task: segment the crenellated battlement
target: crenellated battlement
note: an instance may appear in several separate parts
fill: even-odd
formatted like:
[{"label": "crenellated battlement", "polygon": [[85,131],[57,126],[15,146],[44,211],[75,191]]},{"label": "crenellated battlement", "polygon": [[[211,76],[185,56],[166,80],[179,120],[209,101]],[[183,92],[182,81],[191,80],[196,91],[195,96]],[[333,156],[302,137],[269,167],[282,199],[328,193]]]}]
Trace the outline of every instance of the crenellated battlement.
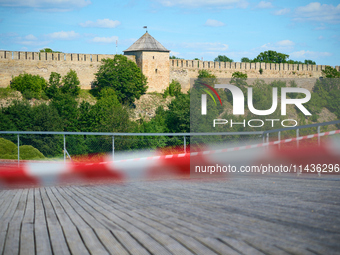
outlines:
[{"label": "crenellated battlement", "polygon": [[[9,85],[12,78],[23,73],[28,73],[41,76],[48,80],[51,72],[55,72],[60,73],[63,77],[71,69],[76,71],[82,88],[85,89],[90,89],[95,78],[95,74],[101,64],[101,60],[105,58],[114,58],[115,55],[111,54],[91,54],[69,53],[57,53],[35,52],[13,51],[0,51],[0,87],[6,87]],[[136,62],[135,56],[127,56],[127,58],[135,62]]]},{"label": "crenellated battlement", "polygon": [[[290,71],[313,71],[320,72],[325,69],[326,65],[317,65],[299,64],[295,64],[279,63],[281,64],[273,63],[261,63],[259,62],[255,63],[233,62],[220,62],[208,61],[192,60],[170,59],[170,67],[174,69],[193,69],[230,70],[241,71],[254,70],[258,70],[258,71],[262,68],[263,71],[267,70]],[[340,71],[340,66],[335,66],[336,70]]]},{"label": "crenellated battlement", "polygon": [[[21,60],[44,61],[68,61],[91,62],[99,62],[105,58],[114,58],[115,55],[111,54],[91,54],[69,53],[58,53],[36,52],[32,52],[12,51],[0,51],[0,60]],[[131,57],[127,57],[134,61],[135,61],[135,58]]]},{"label": "crenellated battlement", "polygon": [[[190,88],[190,78],[197,78],[199,71],[204,69],[208,70],[218,78],[231,78],[232,74],[237,71],[243,72],[247,74],[249,78],[319,78],[327,65],[288,64],[262,63],[224,62],[205,61],[195,60],[169,59],[168,52],[162,54],[155,52],[145,52],[143,60],[145,62],[142,68],[143,73],[148,77],[149,85],[149,92],[157,91],[162,92],[168,85],[172,79],[178,80],[181,84],[184,91]],[[23,73],[28,73],[41,76],[48,80],[51,72],[56,72],[65,76],[70,69],[76,70],[82,89],[90,89],[95,78],[95,74],[101,64],[101,60],[105,58],[114,58],[114,54],[97,54],[63,53],[30,52],[20,51],[2,51],[0,53],[0,87],[8,87],[12,78]],[[127,54],[125,56],[136,63],[136,56]],[[340,71],[340,66],[336,66],[335,69]]]},{"label": "crenellated battlement", "polygon": [[[257,78],[261,79],[266,78],[271,78],[275,79],[282,78],[318,78],[322,76],[322,72],[326,67],[326,65],[317,65],[295,64],[279,63],[281,64],[273,63],[262,63],[226,62],[203,61],[197,60],[192,60],[170,59],[170,80],[174,79],[180,82],[184,91],[190,88],[190,79],[195,78],[199,75],[199,71],[204,69],[209,71],[218,78],[231,78],[233,73],[239,71],[247,74],[248,78]],[[335,66],[336,70],[340,71],[340,66]]]}]

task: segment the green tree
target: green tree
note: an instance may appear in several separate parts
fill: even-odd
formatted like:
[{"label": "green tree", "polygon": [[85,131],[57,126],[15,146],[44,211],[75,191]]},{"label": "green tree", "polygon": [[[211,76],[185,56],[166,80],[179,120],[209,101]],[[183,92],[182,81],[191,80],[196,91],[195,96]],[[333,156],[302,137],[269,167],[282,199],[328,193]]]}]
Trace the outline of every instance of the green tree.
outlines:
[{"label": "green tree", "polygon": [[61,81],[61,76],[60,74],[55,72],[51,72],[49,79],[48,87],[46,89],[46,94],[49,98],[53,98],[53,97],[57,96],[58,93],[60,93],[60,90],[59,90],[62,85],[60,79]]},{"label": "green tree", "polygon": [[253,61],[251,60],[247,57],[243,57],[242,59],[241,57],[241,62],[251,63]]},{"label": "green tree", "polygon": [[77,76],[77,74],[74,70],[70,70],[63,78],[63,84],[61,88],[61,92],[65,94],[69,94],[74,96],[78,96],[80,92],[80,82]]},{"label": "green tree", "polygon": [[170,56],[169,59],[181,59],[183,58],[179,58],[175,56]]},{"label": "green tree", "polygon": [[246,82],[247,78],[248,78],[246,73],[242,73],[242,72],[237,71],[232,74],[232,78],[230,82],[231,83],[236,85],[242,88],[248,84]]},{"label": "green tree", "polygon": [[219,55],[213,60],[216,62],[234,62],[234,60],[230,58],[226,57],[228,56],[223,55]]},{"label": "green tree", "polygon": [[40,49],[40,52],[44,52],[51,53],[53,52],[53,50],[49,48],[43,48],[45,49]]},{"label": "green tree", "polygon": [[119,101],[124,104],[131,104],[142,95],[147,91],[147,80],[146,78],[136,64],[130,60],[128,60],[126,56],[120,55],[115,55],[114,59],[103,59],[99,71],[95,74],[96,78],[94,82],[94,86],[99,92],[104,88],[113,88]]},{"label": "green tree", "polygon": [[[16,128],[14,130],[20,130],[31,131],[33,126],[33,124],[31,120],[32,118],[32,114],[31,107],[28,102],[27,100],[23,101],[19,101],[15,100],[12,104],[7,107],[2,109],[2,112],[3,116],[1,122],[1,124],[8,127],[1,130],[13,130],[12,128]],[[4,122],[2,121],[8,121],[6,122],[2,123]]]},{"label": "green tree", "polygon": [[304,64],[315,65],[316,65],[316,62],[311,60],[306,60],[305,59]]},{"label": "green tree", "polygon": [[232,78],[239,79],[247,79],[247,75],[248,74],[244,73],[237,71],[238,72],[234,72],[232,75]]},{"label": "green tree", "polygon": [[199,74],[197,78],[207,78],[216,79],[216,76],[212,74],[211,73],[210,71],[203,69],[201,70],[199,70],[198,74]]},{"label": "green tree", "polygon": [[53,108],[54,106],[58,112],[59,116],[63,119],[63,123],[64,131],[76,132],[80,130],[78,130],[78,126],[77,119],[78,121],[79,111],[78,104],[74,96],[70,94],[65,94],[61,93],[59,94],[53,98],[50,104]]},{"label": "green tree", "polygon": [[34,75],[25,73],[24,74],[20,74],[20,75],[13,78],[10,84],[11,88],[21,92],[25,98],[29,99],[34,98],[40,99],[44,94],[44,92],[45,88],[46,90],[47,84],[46,80],[42,77],[38,75]]},{"label": "green tree", "polygon": [[45,49],[40,49],[40,52],[55,53],[63,53],[60,51],[53,51],[52,49],[48,48],[43,48]]},{"label": "green tree", "polygon": [[166,123],[169,131],[172,132],[190,132],[190,94],[188,93],[186,94],[181,94],[173,100],[171,102],[168,106],[169,108],[166,118]]},{"label": "green tree", "polygon": [[330,66],[326,66],[324,71],[323,69],[322,72],[323,77],[328,78],[340,78],[340,72],[338,71],[334,68]]},{"label": "green tree", "polygon": [[197,79],[198,78],[195,82],[194,87],[200,87],[205,88],[205,86],[201,84],[206,84],[212,86],[213,86],[217,83],[217,79],[215,75],[211,74],[211,72],[207,70],[203,69],[201,70],[199,70]]},{"label": "green tree", "polygon": [[119,101],[117,96],[116,91],[111,88],[103,88],[99,94],[99,99],[95,105],[91,108],[91,114],[94,118],[92,130],[96,132],[129,132],[130,121],[127,110],[122,105]]},{"label": "green tree", "polygon": [[285,63],[292,64],[304,64],[300,61],[289,60]]},{"label": "green tree", "polygon": [[289,55],[281,53],[279,53],[275,51],[267,50],[269,51],[261,52],[254,60],[254,62],[258,62],[273,63],[286,63],[288,58],[289,58]]},{"label": "green tree", "polygon": [[174,80],[172,80],[172,81],[169,85],[169,86],[164,92],[163,96],[165,99],[168,95],[173,96],[179,96],[177,95],[181,94],[181,85],[178,81]]}]

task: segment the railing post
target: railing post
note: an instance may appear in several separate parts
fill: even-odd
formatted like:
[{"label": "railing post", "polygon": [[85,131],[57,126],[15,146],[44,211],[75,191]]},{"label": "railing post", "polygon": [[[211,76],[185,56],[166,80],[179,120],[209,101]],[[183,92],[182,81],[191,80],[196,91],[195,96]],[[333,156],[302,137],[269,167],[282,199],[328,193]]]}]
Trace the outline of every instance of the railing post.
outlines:
[{"label": "railing post", "polygon": [[281,131],[279,131],[278,134],[278,143],[279,141],[278,145],[279,151],[281,147],[281,142],[280,144],[281,138]]},{"label": "railing post", "polygon": [[186,136],[184,136],[184,153],[186,153]]},{"label": "railing post", "polygon": [[298,141],[299,135],[299,129],[297,129],[296,132],[296,137],[297,141],[296,139],[297,148],[299,148],[299,139]]},{"label": "railing post", "polygon": [[114,136],[112,136],[112,159],[114,162]]},{"label": "railing post", "polygon": [[262,143],[265,143],[265,133],[263,133],[262,136],[263,140]]},{"label": "railing post", "polygon": [[63,134],[64,146],[63,153],[64,151],[64,163],[66,163],[66,141],[65,134]]},{"label": "railing post", "polygon": [[19,134],[17,136],[17,140],[18,154],[18,167],[20,164],[20,148],[19,150],[20,145],[20,141]]},{"label": "railing post", "polygon": [[319,125],[317,129],[318,137],[318,146],[320,146],[320,127]]},{"label": "railing post", "polygon": [[267,133],[266,136],[267,149],[269,149],[269,133]]}]

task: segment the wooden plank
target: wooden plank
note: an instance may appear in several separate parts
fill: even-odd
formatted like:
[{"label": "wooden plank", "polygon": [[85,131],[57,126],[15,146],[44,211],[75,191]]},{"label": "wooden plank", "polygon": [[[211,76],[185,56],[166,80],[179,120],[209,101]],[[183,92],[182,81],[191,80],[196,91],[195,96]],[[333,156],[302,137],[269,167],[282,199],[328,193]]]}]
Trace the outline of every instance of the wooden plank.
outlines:
[{"label": "wooden plank", "polygon": [[52,250],[54,254],[66,254],[64,255],[70,254],[70,252],[67,244],[59,221],[56,216],[55,212],[49,199],[47,196],[46,191],[43,187],[42,189],[41,187],[40,192],[43,203],[45,211],[48,229],[48,230],[50,237],[50,241],[52,246]]},{"label": "wooden plank", "polygon": [[50,237],[47,226],[44,207],[42,203],[42,200],[39,188],[35,188],[34,191],[35,211],[34,224],[35,246],[36,254],[52,254],[51,244],[50,241]]},{"label": "wooden plank", "polygon": [[131,254],[141,255],[145,255],[150,254],[136,239],[132,237],[133,233],[131,233],[131,235],[125,231],[114,231],[113,233],[115,236],[120,242],[129,252]]},{"label": "wooden plank", "polygon": [[34,231],[34,189],[29,189],[28,192],[27,200],[27,204],[25,209],[25,213],[23,218],[21,231],[20,242],[20,254],[23,255],[30,255],[35,253]]},{"label": "wooden plank", "polygon": [[[201,225],[201,230],[206,232],[211,227],[211,233],[216,232],[228,234],[229,230],[233,230],[234,234],[238,234],[238,238],[242,237],[243,241],[255,235],[259,235],[270,240],[279,245],[283,240],[286,246],[294,246],[299,247],[300,251],[306,249],[298,243],[302,241],[311,245],[315,242],[314,238],[317,237],[319,239],[324,237],[325,239],[318,244],[319,249],[330,240],[334,243],[336,236],[330,231],[323,231],[324,233],[320,237],[320,233],[308,233],[311,231],[306,231],[297,224],[295,226],[288,221],[286,222],[278,221],[280,218],[280,214],[294,215],[295,211],[291,212],[290,211],[278,214],[276,220],[271,218],[275,215],[271,212],[267,213],[262,211],[253,211],[249,212],[249,216],[245,215],[238,216],[236,211],[226,218],[226,216],[224,208],[229,205],[233,206],[238,204],[238,200],[233,201],[216,195],[217,194],[205,194],[205,198],[200,190],[203,188],[196,185],[198,189],[193,189],[187,185],[182,185],[182,188],[177,190],[184,190],[188,194],[195,194],[188,204],[194,204],[198,203],[203,206],[203,210],[191,209],[180,203],[174,207],[170,196],[166,196],[163,194],[157,194],[157,197],[162,197],[168,202],[166,203],[159,201],[160,206],[156,209],[153,206],[159,202],[154,202],[153,196],[147,188],[145,193],[145,185],[137,185],[139,192],[138,196],[134,196],[133,193],[134,187],[129,187],[129,193],[125,195],[120,193],[114,186],[110,195],[114,198],[115,204],[125,204],[126,210],[129,210],[129,204],[135,204],[134,209],[130,208],[135,212],[144,214],[144,216],[154,214],[155,218],[160,217],[163,224],[168,219],[171,225],[175,221],[179,226],[183,223],[183,219],[188,222],[188,228],[194,228],[199,231],[196,227]],[[255,187],[248,188],[248,193],[244,192],[244,195],[248,202],[237,207],[248,210],[257,207],[261,210],[261,197],[255,198],[259,194],[253,191],[257,188]],[[267,194],[264,199],[262,195],[262,201],[270,201],[268,202],[274,206],[272,208],[268,207],[270,210],[277,209],[279,205],[275,204],[276,198],[270,199],[272,194],[269,192],[271,189],[271,183],[275,183],[271,180],[265,180],[264,184],[269,187],[261,190]],[[208,184],[213,189],[213,185],[217,186],[217,190],[225,190],[229,193],[235,193],[234,190],[238,190],[239,186],[243,189],[247,189],[247,185],[237,185],[237,187],[230,187],[230,182],[228,185]],[[288,232],[295,228],[302,234],[284,236],[277,233],[286,233]],[[143,210],[138,207],[142,207],[143,203],[149,207],[150,211]],[[252,215],[253,212],[257,212],[257,214],[261,215],[261,218],[254,218]],[[213,205],[217,202],[221,204],[228,202],[224,207],[219,205],[215,206]],[[174,199],[186,201],[180,195],[177,199],[175,194]],[[152,189],[162,192],[161,188],[157,190],[152,182]],[[191,219],[197,216],[193,216],[197,215],[201,218],[197,221]],[[163,186],[168,185],[163,182],[160,182],[159,186]],[[172,185],[172,190],[176,190],[176,185]],[[337,187],[333,187],[333,193],[336,192]],[[250,201],[254,201],[254,206],[248,203]],[[222,231],[218,230],[225,227],[229,228]],[[283,180],[281,185],[284,186],[286,180]],[[333,196],[333,201],[340,200]],[[107,186],[105,187],[101,187],[101,189],[109,189]],[[252,226],[251,228],[247,227],[249,222]],[[120,197],[122,203],[119,203],[119,199],[116,197]],[[199,197],[199,201],[196,201],[195,197]],[[330,210],[335,214],[337,210]],[[309,226],[313,226],[314,225],[310,221]],[[297,183],[295,183],[296,186],[302,186]],[[286,197],[292,197],[290,193]],[[152,202],[146,202],[149,198]],[[287,205],[289,205],[289,199],[287,199]],[[322,185],[324,192],[327,191]],[[191,213],[186,217],[187,212]],[[336,224],[335,229],[340,225]],[[303,207],[299,209],[303,212]],[[181,192],[172,192],[176,194]],[[303,186],[300,191],[304,190]],[[131,186],[135,186],[134,182]],[[257,184],[254,186],[262,186]],[[281,188],[278,192],[282,192]],[[335,218],[336,222],[339,218]],[[253,234],[249,232],[253,230]],[[308,197],[308,192],[305,196]],[[280,205],[285,207],[285,204]],[[176,210],[171,209],[176,207]],[[193,210],[196,213],[192,214]],[[309,187],[311,186],[307,183],[306,183]],[[335,208],[337,206],[331,205]],[[160,210],[162,206],[164,209]],[[248,185],[249,180],[247,180]]]},{"label": "wooden plank", "polygon": [[12,201],[17,194],[21,190],[10,190],[6,192],[6,195],[2,201],[2,203],[0,209],[0,220],[1,220],[5,217],[5,213]]},{"label": "wooden plank", "polygon": [[76,211],[82,211],[83,213],[81,214],[92,227],[96,233],[98,237],[111,254],[121,254],[123,255],[128,253],[125,249],[109,230],[109,229],[113,230],[114,229],[123,231],[123,229],[117,225],[113,223],[110,224],[111,228],[107,228],[107,224],[103,224],[107,218],[91,206],[86,203],[82,198],[79,198],[77,193],[71,192],[76,188],[64,188],[66,194],[68,194],[69,198],[72,198],[84,208]]},{"label": "wooden plank", "polygon": [[238,255],[242,254],[237,250],[236,249],[225,244],[213,238],[209,237],[196,237],[196,239],[202,243],[207,246],[214,251],[219,254]]},{"label": "wooden plank", "polygon": [[98,236],[98,237],[108,250],[110,254],[119,255],[127,255],[129,254],[127,250],[124,247],[114,236],[109,230],[105,229],[96,229],[96,233]]},{"label": "wooden plank", "polygon": [[190,236],[182,234],[176,231],[173,231],[172,235],[171,233],[171,236],[186,247],[193,253],[199,255],[213,254],[214,253],[213,250],[208,247],[204,245],[200,242],[194,238]]},{"label": "wooden plank", "polygon": [[8,197],[9,191],[7,190],[1,190],[0,188],[0,208],[1,208],[3,203],[5,202],[7,197]]},{"label": "wooden plank", "polygon": [[[99,203],[99,201],[88,198],[86,193],[83,193],[83,200],[92,203],[96,203],[101,206],[100,212],[107,217],[107,220],[103,220],[102,223],[110,228],[111,224],[118,225],[122,230],[117,231],[116,227],[110,229],[113,234],[125,248],[127,248],[132,255],[138,250],[138,254],[149,254],[153,250],[161,250],[165,254],[170,253],[163,248],[156,242],[143,232],[134,226],[124,221],[111,212],[111,209],[107,210],[107,205]],[[159,254],[158,252],[155,254]]]},{"label": "wooden plank", "polygon": [[[168,254],[170,250],[166,249],[169,244],[167,243],[172,243],[174,248],[181,245],[171,242],[172,237],[165,237],[167,245],[165,245],[165,241],[163,244],[160,240],[162,233],[158,232],[156,233],[160,236],[156,237],[150,234],[150,229],[145,225],[141,227],[138,222],[132,219],[129,220],[128,218],[115,209],[111,207],[106,203],[97,199],[92,201],[102,206],[101,213],[105,213],[111,222],[118,224],[124,228],[128,232],[142,245],[149,251],[156,254]],[[83,198],[84,197],[88,196],[88,200],[90,197],[86,191],[82,191]],[[188,251],[182,247],[182,254],[188,253]],[[91,197],[95,196],[98,198],[95,193],[91,192]],[[112,213],[113,210],[116,213]],[[163,249],[162,244],[164,247]]]},{"label": "wooden plank", "polygon": [[18,254],[19,252],[20,236],[21,229],[21,225],[25,210],[26,206],[28,190],[26,188],[21,194],[21,196],[18,204],[14,211],[14,214],[8,225],[8,230],[5,243],[6,243],[5,247],[4,252],[3,254],[7,255],[8,254]]},{"label": "wooden plank", "polygon": [[68,202],[64,197],[63,195],[64,191],[61,188],[57,189],[53,187],[51,189],[54,194],[74,224],[79,232],[83,241],[85,245],[88,249],[90,253],[95,254],[108,254],[107,250],[105,248],[100,241],[91,227],[82,219],[78,213]]},{"label": "wooden plank", "polygon": [[224,243],[243,254],[261,255],[265,254],[264,253],[250,245],[243,241],[228,237],[224,236],[220,238],[217,239],[220,241]]},{"label": "wooden plank", "polygon": [[2,211],[0,225],[0,250],[2,254],[4,250],[6,245],[5,241],[6,239],[9,222],[14,214],[15,213],[15,209],[17,206],[22,193],[22,190],[13,190],[11,195],[13,196],[14,193],[14,198],[10,197],[7,200]]},{"label": "wooden plank", "polygon": [[[151,236],[155,240],[163,246],[172,251],[179,254],[193,254],[179,242],[170,236],[163,233],[159,231],[151,226],[136,218],[137,215],[133,211],[124,210],[124,208],[121,208],[116,204],[112,206],[112,209],[118,217],[136,227]],[[93,192],[92,195],[101,200],[104,204],[112,204],[108,196],[105,192],[98,194]],[[145,240],[141,243],[149,243],[151,240]],[[82,195],[84,196],[87,194],[83,191]],[[155,247],[155,243],[152,247],[153,248]]]},{"label": "wooden plank", "polygon": [[72,254],[79,255],[85,254],[89,254],[89,252],[86,247],[77,229],[72,222],[62,206],[57,199],[52,191],[50,187],[47,187],[46,189],[45,187],[46,193],[50,201],[56,215],[60,223],[62,228],[69,248]]},{"label": "wooden plank", "polygon": [[[38,189],[0,191],[0,254],[18,253],[23,254],[43,253],[38,246],[44,238],[48,240],[44,253],[85,254],[201,254],[335,254],[339,251],[340,221],[339,179],[328,177],[318,178],[285,178],[281,177],[249,178],[240,177],[229,181],[197,182],[164,181],[152,182],[130,182],[125,185],[49,187]],[[37,236],[37,247],[34,243],[35,233]]]}]

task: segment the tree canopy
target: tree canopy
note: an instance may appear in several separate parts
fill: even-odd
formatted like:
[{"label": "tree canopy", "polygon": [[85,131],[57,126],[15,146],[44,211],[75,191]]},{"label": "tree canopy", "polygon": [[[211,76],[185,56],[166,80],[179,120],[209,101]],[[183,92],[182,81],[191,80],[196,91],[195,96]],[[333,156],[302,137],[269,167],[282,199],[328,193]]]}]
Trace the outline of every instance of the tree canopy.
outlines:
[{"label": "tree canopy", "polygon": [[43,93],[47,87],[47,83],[44,78],[38,75],[34,75],[25,73],[18,76],[17,76],[12,79],[10,84],[10,88],[14,89],[21,92],[25,98],[29,99],[34,98],[40,99]]},{"label": "tree canopy", "polygon": [[322,70],[322,73],[325,78],[340,78],[340,72],[335,69],[335,68],[328,66],[326,66],[325,70]]},{"label": "tree canopy", "polygon": [[183,59],[178,57],[177,57],[173,55],[174,56],[170,56],[169,59]]},{"label": "tree canopy", "polygon": [[286,63],[288,58],[289,58],[289,55],[281,53],[275,51],[267,50],[269,51],[261,52],[254,60],[258,62],[273,63]]},{"label": "tree canopy", "polygon": [[40,49],[40,52],[55,53],[63,53],[60,51],[53,51],[52,49],[48,48],[43,48],[45,49]]},{"label": "tree canopy", "polygon": [[260,62],[271,63],[279,63],[298,64],[306,64],[315,65],[316,63],[315,61],[311,60],[305,60],[304,62],[292,60],[289,59],[289,55],[287,54],[277,52],[275,51],[269,50],[267,51],[261,52],[258,56],[253,59],[248,59],[250,58],[246,57],[241,58],[241,62],[250,63]]},{"label": "tree canopy", "polygon": [[234,62],[234,60],[230,58],[226,57],[228,56],[223,55],[219,55],[213,60],[216,62]]},{"label": "tree canopy", "polygon": [[122,55],[115,55],[114,59],[103,59],[102,64],[98,71],[95,75],[94,88],[100,91],[105,88],[111,88],[115,90],[117,98],[121,103],[126,104],[131,104],[142,95],[147,91],[147,80],[143,73],[133,61],[127,59],[127,57]]}]

